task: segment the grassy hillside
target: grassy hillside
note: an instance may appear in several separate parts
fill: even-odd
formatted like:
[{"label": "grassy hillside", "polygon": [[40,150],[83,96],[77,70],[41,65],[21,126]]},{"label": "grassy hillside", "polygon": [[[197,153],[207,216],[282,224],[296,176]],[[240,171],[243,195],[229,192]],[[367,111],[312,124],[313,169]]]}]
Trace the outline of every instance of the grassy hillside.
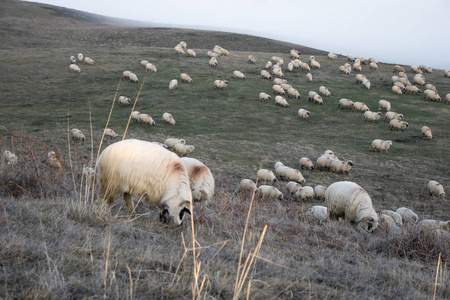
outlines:
[{"label": "grassy hillside", "polygon": [[[87,298],[191,298],[193,254],[185,255],[182,238],[191,243],[190,225],[174,228],[158,223],[158,210],[141,204],[136,215],[129,216],[120,197],[113,208],[96,205],[81,180],[81,167],[93,164],[116,92],[135,100],[142,86],[135,110],[151,114],[157,124],[151,127],[130,123],[126,137],[162,142],[169,137],[183,138],[196,149],[191,155],[208,165],[216,179],[216,194],[211,204],[195,206],[196,235],[201,246],[202,278],[207,278],[202,292],[214,298],[232,299],[242,236],[251,198],[239,194],[238,185],[241,178],[255,179],[259,167],[272,169],[276,160],[299,169],[299,158],[306,156],[314,161],[327,149],[333,150],[340,159],[354,161],[349,176],[317,171],[303,171],[307,186],[326,185],[343,180],[355,181],[367,190],[377,211],[405,206],[411,208],[423,219],[449,220],[448,201],[429,196],[425,185],[432,179],[449,186],[450,164],[445,155],[450,144],[448,121],[450,106],[440,102],[425,102],[422,95],[395,96],[391,92],[392,65],[381,63],[378,71],[363,65],[363,74],[373,83],[370,91],[355,83],[355,73],[341,75],[338,68],[348,60],[343,55],[333,62],[326,59],[326,52],[297,45],[245,35],[217,32],[161,28],[119,27],[116,20],[46,5],[14,1],[0,1],[0,95],[2,100],[0,150],[10,149],[19,155],[19,164],[13,169],[2,167],[0,178],[2,229],[0,248],[2,263],[0,297],[5,298]],[[257,243],[264,225],[268,227],[257,263],[248,276],[252,283],[250,298],[394,298],[430,299],[433,293],[439,252],[443,260],[437,288],[437,298],[449,298],[448,261],[450,242],[445,239],[436,241],[415,228],[404,228],[402,236],[391,236],[381,228],[374,235],[362,232],[343,222],[312,224],[304,219],[304,209],[314,205],[325,205],[323,201],[296,202],[287,197],[280,201],[256,200],[249,223],[250,235],[246,240],[246,253]],[[273,55],[281,56],[287,66],[290,49],[299,49],[302,62],[308,62],[311,54],[321,63],[321,68],[312,70],[313,82],[308,82],[303,71],[288,72],[284,66],[285,79],[303,95],[301,99],[287,99],[291,106],[284,108],[275,106],[271,89],[274,82],[260,78],[260,72]],[[361,113],[336,108],[340,97],[363,102],[376,112],[380,98],[391,101],[393,111],[404,114],[410,126],[404,132],[390,131],[382,120],[375,123],[365,122]],[[122,137],[132,108],[114,104],[109,126]],[[425,75],[426,82],[434,84],[443,98],[450,92],[450,81],[440,69]],[[80,52],[96,61],[94,66],[79,63],[82,73],[69,73],[69,57]],[[229,56],[219,58],[219,67],[209,68],[206,52],[219,45],[231,51]],[[322,84],[333,94],[320,106],[306,100],[309,90],[317,91]],[[44,158],[48,150],[56,151],[65,168],[64,173],[49,169]],[[376,138],[393,140],[388,154],[369,152],[371,141]],[[80,128],[88,138],[84,144],[71,142],[68,149],[67,129]],[[198,53],[195,58],[174,54],[173,47],[182,40]],[[168,83],[183,72],[192,76],[193,83],[179,83],[178,90],[168,90]],[[123,70],[135,71],[140,80],[138,84],[120,80]],[[147,73],[139,64],[144,58],[158,67],[157,73]],[[170,112],[178,123],[174,126],[162,123],[163,112]],[[421,130],[424,125],[431,127],[434,140],[423,140]],[[213,89],[215,79],[226,79],[230,84],[223,90]],[[300,120],[297,115],[299,107],[311,111],[310,119]],[[272,100],[267,103],[258,101],[260,91],[272,94]],[[248,79],[232,79],[233,70],[241,70]],[[256,56],[257,64],[247,63],[248,54]],[[285,181],[276,185],[285,194]],[[411,81],[413,74],[408,66],[404,66]],[[104,140],[101,150],[112,142]]]}]

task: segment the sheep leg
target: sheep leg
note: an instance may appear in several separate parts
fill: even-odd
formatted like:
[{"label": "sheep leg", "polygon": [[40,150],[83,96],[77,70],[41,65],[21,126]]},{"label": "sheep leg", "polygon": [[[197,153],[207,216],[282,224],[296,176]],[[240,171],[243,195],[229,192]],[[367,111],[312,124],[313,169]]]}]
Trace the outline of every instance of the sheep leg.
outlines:
[{"label": "sheep leg", "polygon": [[134,211],[134,206],[131,198],[131,194],[127,193],[124,193],[124,200],[126,204],[128,212],[131,213],[135,212]]}]

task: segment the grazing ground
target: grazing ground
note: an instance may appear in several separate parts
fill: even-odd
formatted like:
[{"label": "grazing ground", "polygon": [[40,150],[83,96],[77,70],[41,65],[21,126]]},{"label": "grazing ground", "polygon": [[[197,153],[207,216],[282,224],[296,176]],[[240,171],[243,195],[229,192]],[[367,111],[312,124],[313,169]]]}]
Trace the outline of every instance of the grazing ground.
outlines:
[{"label": "grazing ground", "polygon": [[[312,205],[325,205],[323,200],[300,202],[288,198],[283,180],[275,184],[286,196],[281,200],[255,199],[247,222],[252,195],[239,193],[238,184],[242,178],[256,179],[256,172],[260,167],[272,169],[276,160],[298,169],[300,157],[306,156],[315,161],[327,149],[333,150],[341,160],[353,160],[354,166],[347,175],[316,171],[303,171],[307,186],[328,185],[336,181],[349,180],[359,184],[369,193],[377,211],[405,206],[414,210],[421,219],[450,220],[449,200],[429,196],[426,183],[433,179],[449,187],[450,162],[446,157],[450,143],[449,104],[424,101],[423,95],[393,95],[390,89],[393,65],[380,62],[378,71],[363,65],[363,73],[371,82],[370,91],[355,83],[355,71],[348,75],[339,74],[339,66],[347,62],[346,56],[339,55],[335,61],[327,60],[327,52],[259,37],[219,32],[147,27],[125,27],[126,22],[57,7],[25,2],[0,0],[0,96],[2,100],[0,115],[0,151],[10,150],[18,155],[19,162],[13,169],[2,162],[0,173],[0,299],[154,299],[181,299],[194,297],[216,299],[244,298],[259,299],[390,298],[417,299],[450,299],[449,259],[450,241],[419,230],[416,226],[405,226],[399,235],[390,234],[382,225],[372,235],[345,223],[332,221],[320,224],[306,220],[303,212]],[[183,138],[196,149],[190,156],[205,162],[215,176],[216,190],[212,203],[194,205],[196,252],[192,252],[193,232],[191,224],[175,227],[160,224],[157,208],[139,205],[136,214],[130,216],[120,196],[112,208],[95,202],[96,187],[81,175],[83,166],[94,166],[98,152],[114,141],[100,139],[111,112],[108,126],[123,137],[133,106],[123,107],[114,102],[116,92],[137,101],[135,110],[152,115],[157,125],[146,126],[130,122],[125,137],[162,142],[169,137]],[[303,95],[301,99],[286,98],[291,106],[284,108],[275,106],[271,80],[261,79],[260,72],[272,56],[281,56],[287,66],[290,49],[299,49],[301,61],[307,62],[313,54],[322,67],[311,71],[314,81],[308,82],[304,71],[288,72],[284,66],[285,79]],[[386,122],[366,123],[361,113],[336,108],[340,98],[363,102],[376,112],[380,98],[390,101],[392,110],[403,114],[410,126],[404,131],[390,131]],[[425,74],[426,82],[434,84],[443,99],[450,90],[450,78],[444,78],[444,70],[434,70],[432,74]],[[242,277],[242,292],[235,288],[242,244],[244,258],[253,253],[256,257],[247,274]],[[82,73],[69,73],[69,57],[81,53],[96,60],[93,66],[78,63]],[[209,68],[207,54],[216,44],[228,49],[231,55],[220,57],[218,67]],[[308,101],[307,93],[326,85],[332,93],[321,106]],[[388,153],[369,152],[371,141],[376,138],[394,141]],[[195,58],[174,54],[173,47],[183,39],[198,54]],[[54,170],[47,165],[46,154],[54,150],[63,163],[63,170]],[[193,78],[193,83],[180,83],[177,90],[168,90],[169,80],[178,78],[183,71]],[[73,128],[80,128],[88,139],[83,143],[71,141],[67,132]],[[134,71],[140,79],[138,84],[120,79],[124,70]],[[157,73],[146,73],[139,63],[145,59],[157,65]],[[163,112],[170,112],[177,122],[175,126],[163,124]],[[433,140],[422,139],[421,128],[424,124],[432,129]],[[229,84],[223,91],[212,88],[215,79],[227,80]],[[308,119],[300,120],[296,114],[300,107],[312,112]],[[267,103],[258,101],[259,92],[271,93],[273,99]],[[231,78],[234,70],[241,70],[248,77],[244,80]],[[247,63],[248,54],[256,56],[257,64]],[[414,75],[408,66],[404,66],[411,82]]]}]

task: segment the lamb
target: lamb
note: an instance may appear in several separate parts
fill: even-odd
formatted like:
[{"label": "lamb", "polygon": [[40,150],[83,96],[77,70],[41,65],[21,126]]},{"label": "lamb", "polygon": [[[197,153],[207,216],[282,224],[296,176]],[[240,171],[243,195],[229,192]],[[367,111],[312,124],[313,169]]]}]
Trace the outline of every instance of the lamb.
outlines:
[{"label": "lamb", "polygon": [[331,96],[331,92],[324,86],[320,86],[319,89],[319,93],[323,96]]},{"label": "lamb", "polygon": [[209,66],[214,67],[218,66],[218,62],[217,58],[213,56],[209,61]]},{"label": "lamb", "polygon": [[423,126],[421,129],[423,136],[426,139],[432,139],[432,133],[430,128],[426,126]]},{"label": "lamb", "polygon": [[402,95],[402,89],[399,87],[394,85],[393,87],[392,85],[392,90],[393,94]]},{"label": "lamb", "polygon": [[165,140],[164,145],[168,148],[172,148],[177,144],[182,143],[180,144],[185,144],[185,140],[183,139],[169,138]]},{"label": "lamb", "polygon": [[416,223],[418,220],[418,216],[410,209],[405,207],[401,207],[396,210],[397,213],[401,215],[403,223],[404,224]]},{"label": "lamb", "polygon": [[428,191],[431,196],[434,196],[444,198],[446,197],[443,186],[439,183],[436,181],[432,180],[428,182],[427,187]]},{"label": "lamb", "polygon": [[367,79],[363,79],[362,84],[366,89],[370,89],[371,85],[371,82]]},{"label": "lamb", "polygon": [[385,100],[379,100],[378,102],[379,106],[378,110],[383,110],[383,109],[387,111],[390,111],[391,109],[391,105],[389,101]]},{"label": "lamb", "polygon": [[426,89],[424,92],[424,97],[426,101],[441,101],[440,95],[439,95],[437,91]]},{"label": "lamb", "polygon": [[298,183],[294,181],[289,181],[286,185],[286,189],[288,194],[291,196],[293,196],[301,187],[302,186]]},{"label": "lamb", "polygon": [[191,189],[192,193],[192,200],[197,201],[205,202],[209,202],[212,198],[214,193],[215,183],[214,178],[209,168],[204,164],[198,160],[193,158],[184,157],[179,160],[184,166],[188,175]]},{"label": "lamb", "polygon": [[330,167],[330,168],[333,173],[344,174],[348,174],[353,165],[353,162],[350,160],[346,161],[332,160]]},{"label": "lamb", "polygon": [[118,134],[114,132],[115,131],[109,128],[108,128],[104,130],[104,135],[112,139],[116,139],[118,135]]},{"label": "lamb", "polygon": [[305,180],[300,171],[286,166],[278,166],[280,167],[276,168],[276,173],[277,177],[283,180],[294,181],[300,183],[305,182]]},{"label": "lamb", "polygon": [[82,134],[81,130],[75,128],[71,130],[71,136],[74,141],[83,141],[83,142],[85,141],[85,137],[83,133]]},{"label": "lamb", "polygon": [[335,182],[328,187],[325,194],[329,216],[332,219],[336,219],[343,218],[352,224],[355,224],[359,227],[371,232],[376,229],[378,225],[378,218],[377,214],[373,208],[371,199],[368,193],[356,183],[348,181],[342,181],[340,182]]},{"label": "lamb", "polygon": [[268,100],[270,100],[271,98],[271,96],[269,94],[262,92],[259,94],[259,98],[261,102],[266,102],[267,104]]},{"label": "lamb", "polygon": [[192,145],[186,145],[182,143],[177,143],[179,144],[174,145],[173,150],[181,156],[186,155],[187,155],[195,150],[195,147]]},{"label": "lamb", "polygon": [[133,111],[131,115],[131,118],[135,124],[136,123],[139,121],[139,117],[141,113],[138,111]]},{"label": "lamb", "polygon": [[81,70],[78,65],[74,64],[70,64],[69,69],[70,72],[79,72],[80,74]]},{"label": "lamb", "polygon": [[140,124],[146,124],[151,126],[155,125],[155,122],[149,114],[140,114],[138,118],[139,125]]},{"label": "lamb", "polygon": [[123,106],[121,105],[126,106],[130,105],[131,101],[131,99],[125,96],[119,96],[118,103],[118,105]]},{"label": "lamb", "polygon": [[196,52],[192,49],[188,49],[186,52],[187,56],[190,57],[196,57]]},{"label": "lamb", "polygon": [[314,188],[315,199],[316,198],[318,200],[325,200],[325,193],[327,188],[326,186],[318,185]]},{"label": "lamb", "polygon": [[373,62],[370,62],[369,65],[371,70],[377,70],[379,68],[377,63]]},{"label": "lamb", "polygon": [[12,166],[13,166],[17,163],[18,159],[16,155],[10,151],[9,150],[5,150],[3,153],[3,157],[6,164]]},{"label": "lamb", "polygon": [[375,122],[381,118],[382,114],[383,113],[379,112],[365,111],[364,114],[364,120],[366,121],[370,121],[370,122],[374,121]]},{"label": "lamb", "polygon": [[84,59],[84,63],[90,65],[94,65],[95,61],[91,58],[87,57]]},{"label": "lamb", "polygon": [[298,200],[304,201],[313,200],[314,196],[314,189],[310,186],[303,186],[305,187],[300,187],[294,195],[294,198]]},{"label": "lamb", "polygon": [[169,83],[169,90],[173,90],[178,88],[178,80],[174,79],[172,79]]},{"label": "lamb", "polygon": [[79,62],[82,62],[83,60],[83,54],[82,53],[78,53],[77,57]]},{"label": "lamb", "polygon": [[240,71],[236,70],[234,71],[233,72],[233,78],[242,79],[246,79],[246,76]]},{"label": "lamb", "polygon": [[338,108],[350,108],[350,110],[353,106],[354,102],[350,100],[345,98],[341,98],[339,101]]},{"label": "lamb", "polygon": [[287,91],[288,97],[293,97],[297,99],[301,98],[301,96],[297,89],[291,88],[290,87]]},{"label": "lamb", "polygon": [[350,75],[348,74],[350,74],[350,70],[344,66],[340,66],[339,69],[340,74]]},{"label": "lamb", "polygon": [[358,112],[365,112],[370,110],[366,104],[361,102],[354,102],[352,107],[353,111]]},{"label": "lamb", "polygon": [[356,83],[362,83],[364,79],[366,79],[365,75],[359,74],[357,74],[355,78],[356,78]]},{"label": "lamb", "polygon": [[248,57],[248,61],[253,64],[257,63],[256,62],[256,60],[254,56],[253,55],[249,55]]},{"label": "lamb", "polygon": [[392,218],[396,226],[401,227],[403,224],[402,216],[398,213],[391,210],[381,210],[381,212],[379,213],[387,215]]},{"label": "lamb", "polygon": [[312,82],[313,78],[312,80],[312,77],[311,73],[307,73],[306,76],[308,81],[311,82]]},{"label": "lamb", "polygon": [[270,80],[272,77],[269,72],[265,70],[261,70],[261,74],[260,72],[262,78],[265,79],[266,79]]},{"label": "lamb", "polygon": [[330,52],[327,57],[329,58],[327,59],[334,60],[337,58],[337,55],[331,52]]},{"label": "lamb", "polygon": [[384,121],[389,121],[395,119],[400,120],[404,118],[403,114],[399,114],[395,112],[391,111],[387,112],[386,112],[385,116]]},{"label": "lamb", "polygon": [[228,81],[224,80],[226,81],[219,80],[215,80],[214,83],[214,88],[215,88],[219,89],[217,88],[223,89],[228,85]]},{"label": "lamb", "polygon": [[413,79],[413,83],[416,84],[423,86],[425,85],[425,80],[423,75],[421,74],[416,74]]},{"label": "lamb", "polygon": [[134,83],[138,83],[139,81],[137,75],[133,73],[132,72],[129,76],[130,81]]},{"label": "lamb", "polygon": [[388,152],[388,150],[392,144],[392,140],[388,140],[374,139],[370,147],[370,151],[373,151],[380,150],[380,154],[384,149],[387,154]]},{"label": "lamb", "polygon": [[394,68],[393,73],[405,72],[404,68],[398,65],[395,65]]},{"label": "lamb", "polygon": [[276,84],[274,86],[273,84],[272,90],[274,94],[278,94],[283,95],[286,93],[285,91],[280,85]]},{"label": "lamb", "polygon": [[262,198],[266,198],[271,199],[269,198],[283,199],[283,195],[276,187],[268,185],[261,185],[256,191],[256,195]]},{"label": "lamb", "polygon": [[185,73],[181,73],[180,76],[180,78],[182,82],[186,82],[191,83],[193,81],[191,77],[187,74]]},{"label": "lamb", "polygon": [[314,165],[311,160],[312,159],[310,159],[306,157],[302,157],[299,161],[301,167],[299,168],[303,169],[303,168],[307,169],[312,170],[314,169]]},{"label": "lamb", "polygon": [[157,71],[157,69],[155,65],[151,63],[147,63],[145,67],[146,72],[156,73]]},{"label": "lamb", "polygon": [[284,97],[283,97],[279,95],[278,94],[275,98],[275,103],[277,106],[288,107],[289,105],[289,104]]},{"label": "lamb", "polygon": [[414,86],[406,86],[405,89],[405,94],[420,94],[421,92],[421,91],[418,87]]},{"label": "lamb", "polygon": [[76,57],[74,56],[70,56],[70,60],[71,64],[76,64]]},{"label": "lamb", "polygon": [[273,172],[267,169],[260,169],[257,171],[257,175],[258,181],[262,181],[264,183],[269,182],[273,184],[273,183],[277,182],[277,179]]},{"label": "lamb", "polygon": [[408,127],[408,123],[404,121],[396,120],[398,119],[394,119],[389,122],[389,129],[391,130],[396,129],[396,131],[401,130],[403,132],[404,129]]},{"label": "lamb", "polygon": [[245,191],[250,191],[252,192],[257,189],[256,185],[254,181],[249,179],[242,179],[240,182],[240,189],[241,193]]},{"label": "lamb", "polygon": [[172,124],[170,125],[175,125],[176,123],[176,122],[173,117],[170,113],[165,112],[162,117],[164,122],[167,123]]},{"label": "lamb", "polygon": [[122,193],[129,213],[135,212],[131,196],[143,196],[146,204],[159,207],[161,220],[167,223],[172,219],[176,225],[181,225],[185,212],[190,214],[191,200],[192,196],[187,172],[178,156],[163,148],[149,142],[133,139],[116,142],[108,147],[100,154],[97,162],[99,190],[98,198],[101,203],[107,200],[108,205],[112,205],[116,194]]},{"label": "lamb", "polygon": [[310,112],[306,110],[301,108],[301,109],[298,110],[298,115],[300,119],[306,119],[310,116]]},{"label": "lamb", "polygon": [[305,215],[308,219],[318,221],[319,223],[324,222],[328,220],[328,212],[327,207],[321,206],[313,206],[307,210],[305,214]]}]

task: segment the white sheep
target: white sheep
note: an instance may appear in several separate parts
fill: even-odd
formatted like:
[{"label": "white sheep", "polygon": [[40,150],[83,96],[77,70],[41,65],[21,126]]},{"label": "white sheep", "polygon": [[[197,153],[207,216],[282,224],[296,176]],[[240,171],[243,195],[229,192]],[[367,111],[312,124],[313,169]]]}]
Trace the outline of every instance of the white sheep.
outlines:
[{"label": "white sheep", "polygon": [[437,92],[437,87],[436,89],[435,85],[431,84],[426,84],[425,87],[426,89],[433,90]]},{"label": "white sheep", "polygon": [[240,79],[246,79],[246,76],[240,71],[236,70],[234,71],[233,72],[233,78]]},{"label": "white sheep", "polygon": [[187,74],[185,73],[181,73],[180,75],[180,79],[182,82],[186,82],[191,83],[193,81],[191,77]]},{"label": "white sheep", "polygon": [[338,108],[348,108],[352,109],[354,102],[349,99],[345,98],[341,98],[339,101],[338,106]]},{"label": "white sheep", "polygon": [[305,212],[305,216],[310,220],[318,221],[319,223],[324,222],[328,220],[328,212],[327,207],[321,206],[312,206]]},{"label": "white sheep", "polygon": [[274,94],[278,94],[283,95],[286,93],[285,91],[280,85],[276,84],[272,86],[272,90]]},{"label": "white sheep", "polygon": [[157,71],[157,69],[155,65],[151,63],[147,63],[145,67],[146,72],[156,73]]},{"label": "white sheep", "polygon": [[393,94],[402,95],[402,89],[399,87],[394,85],[393,87],[392,85],[392,90]]},{"label": "white sheep", "polygon": [[312,79],[312,74],[311,73],[307,73],[306,76],[307,80],[310,82],[312,82],[313,78]]},{"label": "white sheep", "polygon": [[298,110],[298,115],[300,119],[306,119],[310,116],[310,112],[306,110],[301,108],[301,109]]},{"label": "white sheep", "polygon": [[419,67],[422,71],[428,73],[432,73],[432,68],[429,66],[421,64]]},{"label": "white sheep", "polygon": [[409,124],[407,122],[398,120],[396,119],[394,119],[389,122],[389,129],[391,130],[396,129],[396,131],[401,130],[403,133],[403,130],[409,126]]},{"label": "white sheep", "polygon": [[365,75],[361,74],[357,74],[355,78],[356,78],[356,83],[362,83],[364,79],[366,79]]},{"label": "white sheep", "polygon": [[70,72],[81,72],[81,70],[78,65],[74,64],[70,64],[69,69]]},{"label": "white sheep", "polygon": [[411,65],[411,71],[417,74],[421,74],[423,73],[421,69],[417,66],[415,65]]},{"label": "white sheep", "polygon": [[265,70],[261,70],[261,72],[260,73],[262,78],[265,79],[266,79],[270,80],[272,77],[269,72]]},{"label": "white sheep", "polygon": [[191,189],[192,193],[192,200],[197,201],[207,202],[211,200],[214,194],[215,185],[215,181],[213,176],[209,168],[199,160],[192,158],[184,157],[180,159],[180,160],[184,166],[188,175]]},{"label": "white sheep", "polygon": [[321,171],[325,169],[329,171],[331,170],[331,164],[334,159],[334,158],[328,155],[322,155],[317,159],[316,164],[316,168]]},{"label": "white sheep", "polygon": [[293,71],[294,67],[294,63],[293,62],[289,62],[287,66],[288,71],[291,72]]},{"label": "white sheep", "polygon": [[379,68],[377,63],[373,62],[370,62],[369,65],[371,70],[377,70]]},{"label": "white sheep", "polygon": [[299,57],[299,51],[294,49],[291,49],[290,52],[290,57],[293,58],[299,59],[300,55]]},{"label": "white sheep", "polygon": [[268,69],[272,67],[272,62],[270,61],[268,61],[265,66],[266,69]]},{"label": "white sheep", "polygon": [[181,144],[185,144],[185,140],[184,139],[168,138],[167,138],[164,143],[164,145],[168,148],[173,148],[176,144],[181,143]]},{"label": "white sheep", "polygon": [[85,141],[85,137],[81,130],[75,128],[71,130],[71,136],[74,141],[83,141],[83,142]]},{"label": "white sheep", "polygon": [[82,62],[83,60],[83,54],[82,53],[78,53],[77,57],[79,62]]},{"label": "white sheep", "polygon": [[13,166],[17,163],[18,159],[16,155],[10,151],[9,150],[5,150],[3,153],[3,157],[6,164],[12,166]]},{"label": "white sheep", "polygon": [[266,198],[271,199],[269,198],[283,199],[283,195],[276,187],[268,185],[261,185],[261,186],[257,188],[256,193],[257,196],[261,198]]},{"label": "white sheep", "polygon": [[364,114],[364,120],[366,121],[370,121],[370,122],[374,121],[375,122],[381,118],[382,114],[383,113],[379,112],[365,111]]},{"label": "white sheep", "polygon": [[372,58],[369,58],[369,62],[374,62],[378,64],[378,61],[374,58],[370,57]]},{"label": "white sheep", "polygon": [[349,174],[349,172],[353,165],[353,162],[350,160],[346,161],[332,160],[330,167],[330,169],[333,173],[344,174]]},{"label": "white sheep", "polygon": [[129,75],[129,77],[130,81],[136,83],[140,82],[139,81],[139,80],[136,74],[132,73]]},{"label": "white sheep", "polygon": [[214,67],[218,66],[218,61],[216,57],[214,56],[210,58],[209,62],[209,66]]},{"label": "white sheep", "polygon": [[280,77],[284,77],[284,73],[282,72],[281,68],[273,68],[272,73],[273,76],[275,76],[275,75]]},{"label": "white sheep", "polygon": [[271,96],[269,94],[262,92],[259,94],[259,98],[261,102],[266,102],[267,104],[268,100],[270,100],[271,98]]},{"label": "white sheep", "polygon": [[298,190],[301,186],[300,184],[294,181],[289,181],[286,185],[286,189],[289,196],[293,196]]},{"label": "white sheep", "polygon": [[321,66],[319,62],[315,60],[312,60],[310,63],[310,67],[313,68],[320,69]]},{"label": "white sheep", "polygon": [[398,213],[391,210],[381,210],[381,212],[379,213],[387,215],[392,218],[396,226],[401,227],[403,224],[402,216]]},{"label": "white sheep", "polygon": [[275,103],[277,106],[288,107],[289,105],[289,104],[284,97],[283,97],[279,95],[278,94],[275,98]]},{"label": "white sheep", "polygon": [[277,161],[274,165],[274,167],[275,171],[278,167],[283,166],[285,165],[281,162],[279,161]]},{"label": "white sheep", "polygon": [[169,90],[177,89],[178,87],[178,80],[174,79],[172,79],[169,83]]},{"label": "white sheep", "polygon": [[360,64],[358,63],[354,63],[353,66],[353,71],[360,72],[362,71],[362,68]]},{"label": "white sheep", "polygon": [[301,70],[307,71],[310,72],[310,67],[307,63],[303,63],[303,61],[300,65]]},{"label": "white sheep", "polygon": [[141,113],[138,111],[133,111],[131,115],[131,118],[133,121],[135,123],[139,121],[139,117]]},{"label": "white sheep", "polygon": [[119,105],[127,106],[130,105],[131,101],[131,99],[125,96],[119,96],[118,102],[118,106]]},{"label": "white sheep", "polygon": [[379,100],[378,103],[378,110],[383,110],[390,111],[391,109],[391,105],[389,101],[385,100]]},{"label": "white sheep", "polygon": [[400,120],[404,118],[403,114],[398,114],[397,112],[389,111],[390,112],[386,112],[385,116],[384,121],[389,121],[395,119]]},{"label": "white sheep", "polygon": [[441,101],[441,98],[437,91],[426,89],[424,92],[424,97],[426,101]]},{"label": "white sheep", "polygon": [[443,186],[438,182],[433,180],[432,180],[428,182],[427,187],[428,191],[431,196],[434,196],[444,198],[446,197]]},{"label": "white sheep", "polygon": [[329,54],[328,52],[327,58],[331,60],[335,60],[337,57],[337,55],[331,52]]},{"label": "white sheep", "polygon": [[370,151],[373,151],[380,150],[380,154],[384,149],[388,154],[388,150],[392,144],[392,140],[388,140],[374,139],[370,147]]},{"label": "white sheep", "polygon": [[398,81],[402,83],[406,86],[407,86],[411,85],[410,81],[406,78],[399,78]]},{"label": "white sheep", "polygon": [[192,145],[188,145],[181,143],[177,143],[179,144],[174,145],[173,149],[176,153],[180,155],[180,156],[187,155],[195,150],[195,147]]},{"label": "white sheep", "polygon": [[307,169],[312,170],[314,169],[314,165],[310,159],[306,157],[301,157],[299,161],[300,165],[300,169],[304,169],[303,168]]},{"label": "white sheep", "polygon": [[327,187],[325,194],[328,212],[331,219],[336,219],[343,218],[352,224],[357,224],[357,226],[369,231],[372,231],[376,229],[378,225],[378,217],[372,205],[371,199],[368,193],[359,185],[353,182],[347,181],[340,182],[336,182]]},{"label": "white sheep", "polygon": [[142,60],[140,63],[141,66],[145,68],[146,66],[146,65],[150,62],[146,60]]},{"label": "white sheep", "polygon": [[165,123],[170,123],[168,124],[175,125],[176,123],[176,122],[172,115],[169,113],[165,112],[165,114],[164,112],[162,118]]},{"label": "white sheep", "polygon": [[315,95],[313,98],[313,102],[316,104],[318,104],[322,105],[323,103],[323,98],[319,95]]},{"label": "white sheep", "polygon": [[90,65],[94,65],[95,61],[91,58],[87,57],[84,59],[84,63]]},{"label": "white sheep", "polygon": [[340,74],[342,74],[349,75],[351,71],[352,70],[350,70],[345,66],[339,66],[339,70]]},{"label": "white sheep", "polygon": [[404,68],[398,65],[395,65],[394,68],[393,73],[405,72]]},{"label": "white sheep", "polygon": [[125,71],[123,71],[122,76],[122,78],[129,78],[129,76],[133,73],[131,71],[127,70]]},{"label": "white sheep", "polygon": [[450,221],[442,221],[430,219],[426,219],[419,222],[418,225],[421,230],[450,230]]},{"label": "white sheep", "polygon": [[371,82],[367,79],[363,79],[362,84],[366,89],[370,89],[371,85]]},{"label": "white sheep", "polygon": [[313,200],[314,198],[314,189],[310,186],[302,186],[304,187],[300,187],[294,195],[294,198],[298,200],[304,201]]},{"label": "white sheep", "polygon": [[293,97],[297,99],[301,98],[301,96],[297,89],[291,88],[290,87],[287,91],[288,98],[289,97]]},{"label": "white sheep", "polygon": [[426,126],[423,126],[421,129],[423,136],[426,139],[432,139],[432,133],[430,128]]},{"label": "white sheep", "polygon": [[260,181],[264,183],[268,182],[272,183],[277,182],[277,178],[276,177],[272,171],[267,169],[260,169],[257,171],[257,175],[258,181]]},{"label": "white sheep", "polygon": [[450,103],[450,93],[448,93],[447,95],[446,93],[445,100],[445,104],[446,104]]},{"label": "white sheep", "polygon": [[425,80],[423,75],[421,74],[416,74],[413,78],[413,83],[416,84],[423,86],[425,85]]},{"label": "white sheep", "polygon": [[179,44],[174,47],[174,52],[178,54],[183,54],[186,52],[182,49],[184,48]]},{"label": "white sheep", "polygon": [[378,219],[379,217],[379,225],[378,230],[385,230],[381,232],[383,235],[387,233],[391,235],[397,235],[401,233],[402,229],[398,226],[396,224],[394,220],[391,216],[384,214],[379,214]]},{"label": "white sheep", "polygon": [[368,106],[364,103],[360,102],[354,102],[352,107],[353,111],[358,112],[365,112],[370,110]]},{"label": "white sheep", "polygon": [[405,89],[405,94],[420,94],[421,92],[421,91],[418,87],[414,86],[410,85],[412,86],[406,86]]},{"label": "white sheep", "polygon": [[279,166],[276,170],[276,176],[281,179],[287,181],[294,181],[300,183],[305,182],[305,180],[300,171],[296,169],[286,166]]},{"label": "white sheep", "polygon": [[353,55],[349,54],[348,55],[347,57],[348,61],[352,61],[351,62],[355,60],[355,57]]},{"label": "white sheep", "polygon": [[313,101],[314,100],[314,96],[319,94],[316,93],[318,92],[313,91],[309,91],[308,94],[308,99],[309,101]]},{"label": "white sheep", "polygon": [[241,193],[245,191],[249,191],[252,192],[257,189],[256,185],[254,181],[249,179],[242,179],[240,182],[240,189]]},{"label": "white sheep", "polygon": [[399,87],[400,87],[400,88],[402,91],[403,93],[406,89],[406,88],[404,84],[402,82],[398,81],[396,82],[392,85]]},{"label": "white sheep", "polygon": [[280,86],[287,92],[288,90],[293,88],[292,85],[285,83],[280,84]]},{"label": "white sheep", "polygon": [[219,80],[215,80],[213,85],[214,87],[215,88],[220,89],[218,88],[223,89],[228,85],[228,81],[224,80],[226,81]]},{"label": "white sheep", "polygon": [[322,185],[318,185],[314,187],[314,194],[316,199],[319,200],[325,200],[325,194],[327,187]]},{"label": "white sheep", "polygon": [[138,118],[139,125],[140,124],[146,124],[151,126],[155,125],[155,122],[149,114],[140,114]]},{"label": "white sheep", "polygon": [[187,47],[187,43],[184,41],[182,41],[178,44],[184,49],[188,48]]},{"label": "white sheep", "polygon": [[60,169],[62,169],[62,166],[55,152],[54,151],[50,151],[47,153],[48,161],[48,165],[53,168]]},{"label": "white sheep", "polygon": [[70,56],[70,60],[71,64],[76,64],[76,57],[74,56]]},{"label": "white sheep", "polygon": [[116,139],[117,138],[118,134],[114,132],[115,131],[109,128],[106,128],[104,131],[104,135],[112,139]]},{"label": "white sheep", "polygon": [[186,52],[187,56],[190,57],[196,57],[196,52],[192,49],[188,49]]},{"label": "white sheep", "polygon": [[254,56],[253,55],[249,55],[248,58],[248,62],[255,64],[256,62],[256,60]]},{"label": "white sheep", "polygon": [[331,96],[331,92],[329,91],[327,87],[323,86],[320,86],[319,89],[319,93],[323,96]]},{"label": "white sheep", "polygon": [[279,85],[281,86],[282,84],[286,84],[287,82],[287,80],[285,79],[278,78],[274,78],[273,82],[274,82],[275,85]]},{"label": "white sheep", "polygon": [[414,211],[410,209],[405,207],[401,207],[396,210],[397,213],[401,215],[403,223],[403,224],[416,223],[418,220],[418,215],[414,213]]},{"label": "white sheep", "polygon": [[112,206],[116,194],[122,193],[127,209],[130,213],[134,211],[134,207],[131,195],[142,196],[146,204],[159,207],[160,211],[160,219],[168,223],[171,218],[176,225],[182,225],[184,213],[190,213],[191,201],[191,192],[188,175],[185,168],[177,156],[164,148],[145,141],[130,139],[115,143],[107,147],[100,155],[97,162],[99,190],[98,197],[101,203],[105,201]]}]

